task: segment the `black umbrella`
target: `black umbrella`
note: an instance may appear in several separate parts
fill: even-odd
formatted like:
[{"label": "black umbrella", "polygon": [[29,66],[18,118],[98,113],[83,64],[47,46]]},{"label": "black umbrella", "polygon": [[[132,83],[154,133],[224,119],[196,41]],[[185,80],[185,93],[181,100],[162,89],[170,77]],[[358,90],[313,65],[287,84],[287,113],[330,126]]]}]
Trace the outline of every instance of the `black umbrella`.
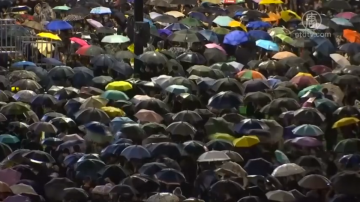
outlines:
[{"label": "black umbrella", "polygon": [[146,124],[142,124],[142,126],[141,126],[145,133],[145,134],[149,136],[155,134],[166,134],[166,126],[162,124],[156,123],[144,123]]},{"label": "black umbrella", "polygon": [[[216,79],[225,78],[225,76],[222,71],[215,69],[211,69],[210,67],[202,65],[195,65],[186,70],[191,75],[197,76],[205,78],[206,77],[213,79]],[[197,60],[199,59],[198,57]],[[184,62],[183,60],[182,62]]]},{"label": "black umbrella", "polygon": [[17,71],[13,71],[7,75],[8,78],[10,82],[15,82],[22,79],[28,79],[36,81],[38,81],[40,80],[35,73],[30,71],[24,70],[15,70]]},{"label": "black umbrella", "polygon": [[92,86],[93,86],[100,89],[105,89],[105,88],[107,85],[108,84],[114,81],[114,80],[115,79],[110,76],[97,76],[92,79]]},{"label": "black umbrella", "polygon": [[7,145],[3,143],[0,143],[0,159],[1,161],[5,159],[8,155],[12,153],[12,149]]},{"label": "black umbrella", "polygon": [[117,31],[112,28],[108,27],[99,27],[101,28],[96,28],[96,32],[100,34],[115,34],[116,32]]},{"label": "black umbrella", "polygon": [[181,30],[173,33],[169,36],[168,35],[168,40],[176,42],[189,42],[187,43],[196,42],[201,42],[206,40],[206,38],[202,35],[199,33],[195,31],[187,30]]},{"label": "black umbrella", "polygon": [[244,167],[245,171],[250,175],[259,175],[266,176],[272,173],[273,169],[274,169],[272,164],[269,162],[261,158],[257,158],[255,159],[251,159],[248,161]]},{"label": "black umbrella", "polygon": [[169,79],[169,85],[167,86],[162,86],[160,87],[165,88],[171,85],[182,85],[186,87],[191,91],[196,91],[197,89],[197,88],[196,84],[192,81],[190,79],[179,76],[175,77],[173,77]]},{"label": "black umbrella", "polygon": [[166,169],[163,169],[157,173],[155,175],[159,181],[165,184],[170,185],[179,185],[186,181],[186,179],[184,175],[179,171],[174,169],[168,168],[164,168]]},{"label": "black umbrella", "polygon": [[125,50],[116,52],[115,57],[115,58],[123,60],[126,60],[124,59],[129,60],[135,58],[136,56],[135,54],[127,50],[123,51]]},{"label": "black umbrella", "polygon": [[232,91],[239,94],[242,94],[244,89],[240,82],[239,83],[236,79],[230,78],[224,78],[216,80],[214,84],[212,85],[211,89],[216,92],[227,91]]},{"label": "black umbrella", "polygon": [[243,14],[244,15],[248,17],[249,18],[267,18],[269,17],[268,14],[260,12],[261,11],[253,10],[246,10],[248,11],[244,11]]},{"label": "black umbrella", "polygon": [[285,87],[279,86],[272,90],[266,92],[269,93],[274,99],[281,98],[290,98],[298,100],[298,97],[296,93],[291,89],[287,87]]},{"label": "black umbrella", "polygon": [[127,147],[131,145],[130,143],[115,143],[117,144],[112,144],[108,146],[101,151],[101,155],[102,157],[113,156],[120,156],[122,151]]},{"label": "black umbrella", "polygon": [[149,176],[139,174],[135,174],[124,179],[120,184],[122,185],[126,185],[130,186],[140,193],[148,193],[155,192],[158,190],[159,186],[159,182],[155,179]]},{"label": "black umbrella", "polygon": [[21,90],[18,92],[14,95],[13,94],[13,99],[20,102],[29,103],[27,104],[31,103],[32,99],[36,96],[36,93],[30,90]]},{"label": "black umbrella", "polygon": [[278,115],[282,113],[285,109],[288,111],[295,110],[299,109],[301,107],[298,102],[297,100],[290,98],[278,98],[273,100],[269,103],[269,104],[263,107],[260,111],[261,112],[270,115]]},{"label": "black umbrella", "polygon": [[248,93],[246,94],[243,101],[245,105],[250,104],[254,104],[254,106],[265,106],[265,105],[270,103],[272,99],[272,97],[268,94],[263,92],[257,91],[259,92],[254,92]]},{"label": "black umbrella", "polygon": [[49,94],[39,94],[37,95],[32,99],[31,104],[35,106],[41,106],[50,107],[54,106],[57,102],[58,101],[54,98],[55,97]]},{"label": "black umbrella", "polygon": [[155,175],[155,174],[163,169],[167,168],[167,166],[165,164],[157,162],[150,162],[152,163],[147,163],[142,165],[139,170],[139,173],[142,174],[150,176]]},{"label": "black umbrella", "polygon": [[169,112],[168,105],[167,107],[166,103],[158,99],[156,99],[152,98],[154,99],[149,99],[140,101],[137,105],[136,103],[135,110],[136,112],[142,109],[146,109],[151,110],[159,114],[165,114]]},{"label": "black umbrella", "polygon": [[149,147],[148,148],[152,155],[152,157],[156,158],[164,155],[168,156],[170,158],[174,159],[178,159],[186,155],[186,153],[181,145],[174,143],[166,142],[162,142],[160,143],[156,143],[154,144]]},{"label": "black umbrella", "polygon": [[42,86],[40,84],[33,80],[27,79],[21,79],[11,84],[11,87],[15,89],[15,91],[24,90],[31,90],[36,92],[41,89],[42,89]]},{"label": "black umbrella", "polygon": [[29,106],[21,102],[12,102],[7,104],[2,107],[1,106],[0,113],[1,113],[6,116],[9,115],[21,115],[26,112],[31,111]]},{"label": "black umbrella", "polygon": [[240,106],[242,102],[242,97],[238,94],[231,91],[222,91],[211,97],[208,101],[208,106],[209,106],[216,109],[230,109],[235,107],[236,108]]},{"label": "black umbrella", "polygon": [[54,163],[56,162],[54,158],[49,154],[45,152],[37,150],[32,150],[34,151],[30,151],[24,154],[23,153],[23,157],[28,158],[28,159],[37,161],[45,163]]},{"label": "black umbrella", "polygon": [[186,52],[184,53],[183,53],[177,57],[177,60],[181,61],[179,62],[184,62],[189,63],[195,65],[201,65],[206,64],[206,58],[202,55],[198,53],[194,52]]},{"label": "black umbrella", "polygon": [[357,192],[355,188],[353,188],[360,185],[360,176],[356,173],[355,172],[353,173],[340,172],[331,178],[331,184],[336,193],[340,194],[353,195],[357,195]]},{"label": "black umbrella", "polygon": [[179,135],[186,136],[190,135],[191,136],[195,135],[196,131],[196,129],[190,124],[186,122],[172,122],[165,130],[173,135]]},{"label": "black umbrella", "polygon": [[143,63],[155,65],[161,65],[165,66],[168,60],[167,59],[163,54],[153,51],[149,51],[140,55],[138,59],[142,61]]},{"label": "black umbrella", "polygon": [[213,150],[217,151],[232,150],[233,148],[233,146],[232,142],[228,141],[229,140],[216,139],[214,140],[212,140],[206,143],[206,145],[209,151]]},{"label": "black umbrella", "polygon": [[243,83],[244,89],[244,93],[257,92],[259,91],[264,92],[269,89],[270,89],[270,87],[266,80],[263,80],[258,79],[254,80],[250,80],[246,81]]},{"label": "black umbrella", "polygon": [[202,104],[200,100],[196,95],[192,94],[181,94],[177,96],[176,99],[181,105],[181,109],[184,110],[193,110],[202,108]]},{"label": "black umbrella", "polygon": [[356,117],[360,117],[360,111],[357,107],[353,106],[341,106],[343,107],[339,107],[337,110],[332,113],[337,116],[337,119],[341,119],[341,118],[354,116]]},{"label": "black umbrella", "polygon": [[227,57],[225,53],[220,50],[216,48],[208,48],[204,51],[204,55],[207,61],[207,64],[210,65],[217,63],[223,62],[227,61]]},{"label": "black umbrella", "polygon": [[106,68],[114,63],[118,61],[113,55],[107,54],[101,54],[94,57],[90,60],[90,62],[94,67],[105,68]]},{"label": "black umbrella", "polygon": [[183,145],[184,150],[190,155],[200,156],[203,153],[208,151],[208,149],[204,143],[199,141],[193,140],[189,140],[191,141],[184,142]]},{"label": "black umbrella", "polygon": [[122,62],[116,62],[112,64],[108,67],[109,76],[110,75],[117,79],[124,80],[129,79],[132,75],[134,71],[132,67],[128,63]]},{"label": "black umbrella", "polygon": [[142,145],[145,145],[146,148],[150,150],[155,146],[155,143],[167,143],[172,142],[172,140],[168,135],[160,134],[155,134],[151,135],[142,141]]},{"label": "black umbrella", "polygon": [[226,200],[227,197],[234,198],[239,198],[244,190],[240,184],[234,181],[230,180],[220,180],[212,185],[210,188],[210,195],[218,200]]},{"label": "black umbrella", "polygon": [[103,111],[99,109],[95,108],[86,108],[79,111],[74,115],[77,122],[82,123],[82,124],[89,123],[93,121],[100,121],[103,123],[110,123],[111,120],[110,119],[108,115]]},{"label": "black umbrella", "polygon": [[128,176],[128,172],[124,169],[118,165],[108,165],[102,168],[102,169],[98,171],[98,173],[103,179],[110,178],[114,183],[118,183],[119,182]]},{"label": "black umbrella", "polygon": [[46,146],[55,147],[56,147],[63,143],[64,141],[58,138],[50,137],[48,138],[46,138],[41,141],[41,144]]},{"label": "black umbrella", "polygon": [[74,182],[67,178],[54,178],[49,181],[49,182],[45,184],[44,188],[46,197],[52,200],[61,200],[63,196],[64,192],[64,189],[72,187],[76,187],[76,185]]},{"label": "black umbrella", "polygon": [[74,76],[74,72],[72,68],[68,66],[57,66],[53,68],[48,72],[49,77],[54,81],[59,81],[70,79]]},{"label": "black umbrella", "polygon": [[63,200],[69,200],[86,201],[89,197],[86,191],[80,188],[73,187],[71,188],[65,188],[63,191]]},{"label": "black umbrella", "polygon": [[193,111],[185,110],[180,112],[179,112],[175,114],[172,118],[175,121],[180,121],[187,122],[191,124],[195,124],[201,121],[202,121],[202,117],[197,113]]},{"label": "black umbrella", "polygon": [[139,145],[132,145],[130,146],[129,146],[122,151],[121,156],[125,157],[126,159],[130,161],[131,160],[138,159],[138,160],[150,158],[151,157],[151,153],[144,147]]},{"label": "black umbrella", "polygon": [[332,9],[337,10],[345,10],[352,9],[352,7],[348,2],[344,2],[340,0],[332,0],[327,2],[326,2],[323,7]]}]

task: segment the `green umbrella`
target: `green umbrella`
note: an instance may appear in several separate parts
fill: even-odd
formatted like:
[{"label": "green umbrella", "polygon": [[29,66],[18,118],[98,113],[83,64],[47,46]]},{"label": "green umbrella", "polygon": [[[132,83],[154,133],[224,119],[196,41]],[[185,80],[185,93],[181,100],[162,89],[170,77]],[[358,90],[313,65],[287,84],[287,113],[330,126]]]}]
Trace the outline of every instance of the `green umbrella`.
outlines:
[{"label": "green umbrella", "polygon": [[114,90],[108,90],[103,93],[102,93],[101,97],[111,100],[116,100],[114,101],[121,100],[129,100],[129,97],[124,93],[120,91]]},{"label": "green umbrella", "polygon": [[0,135],[0,141],[1,143],[10,144],[14,144],[19,142],[20,140],[15,136],[8,134],[4,134]]},{"label": "green umbrella", "polygon": [[312,85],[310,86],[309,86],[305,88],[298,93],[298,96],[301,97],[303,96],[310,91],[314,92],[318,92],[322,90],[320,89],[323,89],[323,86],[321,85]]},{"label": "green umbrella", "polygon": [[275,156],[277,161],[282,164],[290,163],[290,161],[286,155],[281,151],[280,150],[276,150],[275,152]]},{"label": "green umbrella", "polygon": [[219,35],[225,35],[231,32],[229,31],[231,30],[221,27],[216,27],[212,29],[212,31]]},{"label": "green umbrella", "polygon": [[57,6],[53,8],[53,10],[66,11],[70,10],[71,8],[65,5],[61,6]]},{"label": "green umbrella", "polygon": [[286,28],[280,27],[274,27],[276,28],[269,29],[268,32],[270,35],[271,36],[273,37],[280,34],[287,35],[288,35],[286,32]]},{"label": "green umbrella", "polygon": [[345,139],[341,141],[335,146],[334,151],[338,153],[341,153],[345,155],[347,154],[351,154],[356,153],[360,151],[360,139],[354,138],[350,138],[352,139]]},{"label": "green umbrella", "polygon": [[315,107],[319,109],[321,112],[322,110],[322,109],[330,111],[334,112],[332,111],[334,111],[339,107],[337,103],[329,99],[325,98],[320,98],[322,99],[317,99],[314,101]]},{"label": "green umbrella", "polygon": [[189,18],[185,18],[180,21],[180,23],[181,23],[188,26],[193,27],[198,27],[203,26],[203,23],[197,19],[188,17]]}]

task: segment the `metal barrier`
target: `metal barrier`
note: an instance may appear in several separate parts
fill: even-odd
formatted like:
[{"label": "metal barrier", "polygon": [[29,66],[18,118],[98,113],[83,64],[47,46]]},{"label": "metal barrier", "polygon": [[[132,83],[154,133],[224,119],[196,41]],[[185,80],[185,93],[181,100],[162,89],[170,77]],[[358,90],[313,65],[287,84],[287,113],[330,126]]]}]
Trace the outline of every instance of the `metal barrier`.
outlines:
[{"label": "metal barrier", "polygon": [[0,37],[1,35],[0,44],[0,53],[5,53],[10,54],[15,52],[16,51],[15,46],[15,37],[12,37],[11,34],[11,26],[17,25],[16,24],[16,20],[14,19],[0,19]]},{"label": "metal barrier", "polygon": [[46,38],[35,36],[21,36],[23,37],[19,37],[16,41],[16,48],[14,49],[18,50],[16,53],[16,57],[20,59],[33,62],[39,66],[45,66],[47,65],[40,60],[45,57],[50,58],[59,58],[59,48],[61,45],[61,41],[51,40],[47,38]]}]

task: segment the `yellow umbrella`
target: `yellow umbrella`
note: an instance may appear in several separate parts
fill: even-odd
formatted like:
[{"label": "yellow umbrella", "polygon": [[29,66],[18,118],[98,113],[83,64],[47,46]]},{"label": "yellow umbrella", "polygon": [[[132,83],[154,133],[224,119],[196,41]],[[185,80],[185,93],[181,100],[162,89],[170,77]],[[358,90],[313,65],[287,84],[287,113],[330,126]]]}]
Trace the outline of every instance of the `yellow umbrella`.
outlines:
[{"label": "yellow umbrella", "polygon": [[259,4],[261,5],[268,4],[282,4],[284,3],[280,0],[261,0]]},{"label": "yellow umbrella", "polygon": [[34,47],[38,49],[40,53],[48,58],[52,58],[52,53],[55,49],[56,48],[52,45],[53,44],[49,42],[44,40],[36,40],[35,43],[32,44]]},{"label": "yellow umbrella", "polygon": [[226,133],[216,133],[212,135],[211,134],[211,139],[221,139],[231,141],[231,142],[235,140],[235,137],[232,136]]},{"label": "yellow umbrella", "polygon": [[303,76],[314,77],[309,73],[299,72],[298,74],[293,77]]},{"label": "yellow umbrella", "polygon": [[281,11],[281,13],[280,14],[282,19],[286,22],[287,22],[295,18],[296,19],[301,20],[301,17],[295,12],[291,10],[287,10],[285,11]]},{"label": "yellow umbrella", "polygon": [[114,81],[116,82],[112,82],[108,84],[105,88],[105,90],[111,90],[124,91],[122,92],[132,89],[132,84],[126,81]]},{"label": "yellow umbrella", "polygon": [[109,106],[104,107],[100,108],[111,118],[120,117],[126,116],[125,112],[122,110],[121,109]]},{"label": "yellow umbrella", "polygon": [[234,146],[237,147],[241,147],[246,148],[251,147],[259,143],[260,143],[260,141],[258,137],[256,136],[243,136],[243,137],[235,139],[233,142]]},{"label": "yellow umbrella", "polygon": [[50,33],[43,32],[38,34],[37,35],[37,36],[50,39],[55,40],[60,40],[61,42],[61,38],[57,35]]},{"label": "yellow umbrella", "polygon": [[274,57],[271,58],[275,59],[279,59],[278,60],[290,57],[295,57],[293,56],[297,57],[296,56],[294,53],[286,51],[282,51],[284,52],[279,52],[272,56]]},{"label": "yellow umbrella", "polygon": [[223,2],[220,0],[204,0],[201,2],[206,2],[214,4],[220,4]]},{"label": "yellow umbrella", "polygon": [[242,23],[238,21],[231,21],[228,26],[231,27],[239,27],[245,31],[247,32],[247,28]]},{"label": "yellow umbrella", "polygon": [[344,118],[343,118],[339,120],[333,124],[332,128],[338,128],[351,125],[354,124],[358,124],[356,123],[360,122],[360,120],[354,117],[346,117]]}]

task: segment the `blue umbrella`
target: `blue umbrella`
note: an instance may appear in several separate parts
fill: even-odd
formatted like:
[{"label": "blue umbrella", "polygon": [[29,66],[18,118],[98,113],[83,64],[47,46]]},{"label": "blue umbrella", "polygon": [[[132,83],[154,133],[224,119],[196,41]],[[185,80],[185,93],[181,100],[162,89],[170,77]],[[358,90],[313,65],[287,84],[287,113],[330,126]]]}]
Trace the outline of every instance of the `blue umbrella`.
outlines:
[{"label": "blue umbrella", "polygon": [[97,8],[93,8],[90,12],[92,14],[110,14],[112,13],[110,8],[104,7],[95,7]]},{"label": "blue umbrella", "polygon": [[226,27],[228,26],[230,22],[231,22],[235,20],[231,18],[228,16],[218,16],[213,20],[213,24],[214,23],[220,26],[224,26]]},{"label": "blue umbrella", "polygon": [[122,143],[120,144],[112,144],[108,146],[101,151],[101,156],[103,157],[112,155],[119,156],[121,155],[121,152],[127,147],[132,145],[128,143]]},{"label": "blue umbrella", "polygon": [[279,48],[277,44],[271,41],[267,40],[260,39],[256,41],[256,46],[260,47],[266,50],[273,51],[279,51]]},{"label": "blue umbrella", "polygon": [[241,31],[236,30],[231,32],[226,35],[225,36],[223,42],[225,44],[227,44],[235,46],[239,45],[245,42],[249,41],[248,33]]},{"label": "blue umbrella", "polygon": [[350,155],[346,155],[342,156],[339,160],[339,163],[346,168],[359,168],[360,164],[360,155],[358,154],[348,154]]},{"label": "blue umbrella", "polygon": [[42,57],[41,62],[51,65],[55,66],[59,66],[64,65],[62,62],[54,58],[43,58]]},{"label": "blue umbrella", "polygon": [[236,13],[235,11],[234,17],[241,17],[245,14],[242,13],[245,11],[237,11]]},{"label": "blue umbrella", "polygon": [[208,77],[204,77],[206,78],[198,78],[200,79],[196,82],[199,89],[207,90],[211,87],[212,87],[216,80]]},{"label": "blue umbrella", "polygon": [[242,103],[242,99],[240,95],[236,93],[229,91],[222,91],[224,92],[220,92],[210,98],[208,102],[208,105],[213,108],[218,109],[223,109],[238,108],[241,104]]},{"label": "blue umbrella", "polygon": [[93,121],[91,122],[86,124],[82,126],[80,126],[80,128],[85,129],[93,133],[100,134],[104,134],[108,133],[108,129],[107,126],[99,122]]},{"label": "blue umbrella", "polygon": [[282,82],[281,80],[272,78],[270,78],[267,80],[271,88],[273,88],[278,84]]},{"label": "blue umbrella", "polygon": [[66,167],[72,167],[76,164],[79,159],[85,155],[84,153],[75,153],[71,154],[65,157],[63,161],[63,163],[65,166]]},{"label": "blue umbrella", "polygon": [[151,163],[146,163],[144,164],[140,167],[139,172],[140,174],[144,174],[150,176],[152,176],[163,169],[167,168],[167,166],[165,164],[157,162],[149,162]]},{"label": "blue umbrella", "polygon": [[159,35],[165,34],[164,35],[168,36],[172,34],[172,31],[168,29],[159,29],[158,31]]},{"label": "blue umbrella", "polygon": [[270,28],[273,26],[270,23],[261,21],[253,21],[249,22],[246,26],[246,27],[254,29],[263,28]]},{"label": "blue umbrella", "polygon": [[12,67],[19,68],[23,69],[24,68],[27,66],[36,66],[34,67],[38,66],[34,63],[29,61],[21,61],[19,62],[14,63],[13,62]]},{"label": "blue umbrella", "polygon": [[347,43],[342,45],[338,48],[341,50],[347,53],[348,54],[353,55],[359,52],[360,52],[360,44],[356,43]]},{"label": "blue umbrella", "polygon": [[297,135],[298,136],[319,136],[324,134],[324,133],[318,126],[309,124],[304,124],[299,126],[298,126],[292,130],[293,134]]},{"label": "blue umbrella", "polygon": [[150,152],[144,147],[140,145],[132,145],[127,147],[121,152],[121,156],[125,157],[128,161],[131,160],[136,159],[140,160],[148,158],[152,157],[151,156]]},{"label": "blue umbrella", "polygon": [[320,53],[324,56],[327,56],[331,54],[336,52],[336,49],[329,39],[322,37],[313,37],[309,39],[311,40],[317,44],[315,47],[315,50]]},{"label": "blue umbrella", "polygon": [[46,29],[52,31],[64,30],[68,30],[73,28],[68,22],[61,20],[55,20],[53,21],[52,21],[47,24],[46,25]]},{"label": "blue umbrella", "polygon": [[172,24],[171,24],[164,28],[165,29],[167,29],[173,31],[177,31],[182,30],[189,29],[189,27],[181,23],[174,23]]},{"label": "blue umbrella", "polygon": [[268,129],[267,125],[259,120],[257,119],[244,119],[239,123],[234,126],[234,131],[239,134],[249,134],[247,133],[251,130],[258,129]]},{"label": "blue umbrella", "polygon": [[117,133],[115,132],[121,131],[122,128],[125,124],[130,123],[137,123],[131,119],[127,117],[117,117],[112,120],[111,121],[109,127],[110,125],[110,131],[111,129],[112,133]]},{"label": "blue umbrella", "polygon": [[344,18],[333,18],[330,20],[336,23],[336,24],[341,26],[348,27],[353,27],[353,24],[348,20]]},{"label": "blue umbrella", "polygon": [[208,22],[209,21],[207,17],[206,18],[205,14],[198,12],[191,12],[189,15],[189,17],[191,17],[199,20],[204,22]]},{"label": "blue umbrella", "polygon": [[252,38],[256,40],[261,40],[259,39],[267,40],[271,41],[272,39],[272,38],[267,32],[260,30],[250,30],[248,33],[248,35]]},{"label": "blue umbrella", "polygon": [[219,41],[218,37],[216,33],[210,30],[202,30],[198,32],[203,35],[208,41],[216,43],[219,43]]}]

